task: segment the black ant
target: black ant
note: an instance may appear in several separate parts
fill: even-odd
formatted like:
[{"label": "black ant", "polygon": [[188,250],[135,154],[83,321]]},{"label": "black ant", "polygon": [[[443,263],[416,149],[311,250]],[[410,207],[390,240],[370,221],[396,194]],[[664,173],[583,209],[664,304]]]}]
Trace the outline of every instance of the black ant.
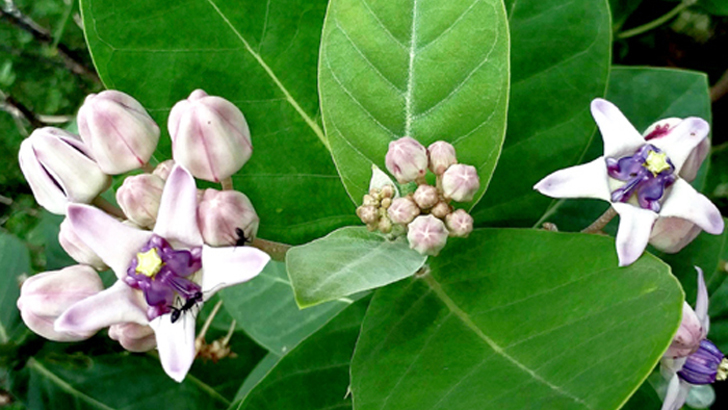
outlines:
[{"label": "black ant", "polygon": [[202,292],[196,292],[191,298],[187,299],[183,305],[179,309],[173,306],[169,306],[170,309],[172,309],[171,316],[171,323],[174,323],[179,320],[179,319],[184,312],[191,310],[197,303],[202,302],[203,296]]},{"label": "black ant", "polygon": [[238,236],[238,238],[235,243],[235,246],[242,246],[251,241],[246,237],[246,236],[242,228],[237,227],[239,228],[235,228],[235,232]]}]

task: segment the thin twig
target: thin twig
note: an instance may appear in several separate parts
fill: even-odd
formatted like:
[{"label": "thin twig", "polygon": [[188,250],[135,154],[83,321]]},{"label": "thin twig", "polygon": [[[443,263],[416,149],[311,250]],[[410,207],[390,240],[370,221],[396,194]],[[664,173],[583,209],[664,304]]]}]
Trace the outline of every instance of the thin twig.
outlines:
[{"label": "thin twig", "polygon": [[276,242],[262,239],[258,238],[254,238],[250,245],[259,249],[269,254],[272,259],[278,261],[285,261],[285,257],[286,253],[291,247],[291,245]]},{"label": "thin twig", "polygon": [[646,32],[658,27],[672,19],[682,11],[695,3],[695,0],[685,0],[674,8],[662,16],[648,23],[639,26],[632,29],[621,32],[615,36],[619,39],[626,39]]},{"label": "thin twig", "polygon": [[710,89],[710,94],[711,102],[715,102],[728,93],[728,69],[715,84]]},{"label": "thin twig", "polygon": [[607,211],[602,214],[599,218],[586,228],[581,231],[583,233],[597,233],[601,231],[616,215],[616,210],[611,206]]}]

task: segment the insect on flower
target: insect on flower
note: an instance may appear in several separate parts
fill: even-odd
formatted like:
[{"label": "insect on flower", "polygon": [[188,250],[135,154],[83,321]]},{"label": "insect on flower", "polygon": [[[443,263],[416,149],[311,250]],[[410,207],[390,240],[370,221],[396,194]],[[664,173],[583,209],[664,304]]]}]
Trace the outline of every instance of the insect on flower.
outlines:
[{"label": "insect on flower", "polygon": [[235,230],[236,235],[237,234],[238,238],[235,243],[235,246],[242,246],[251,241],[249,238],[247,238],[242,228],[236,227]]},{"label": "insect on flower", "polygon": [[199,303],[203,301],[203,292],[196,292],[191,298],[187,299],[182,306],[178,308],[174,306],[168,306],[172,310],[170,315],[171,323],[175,323],[185,312],[189,311],[195,307]]}]

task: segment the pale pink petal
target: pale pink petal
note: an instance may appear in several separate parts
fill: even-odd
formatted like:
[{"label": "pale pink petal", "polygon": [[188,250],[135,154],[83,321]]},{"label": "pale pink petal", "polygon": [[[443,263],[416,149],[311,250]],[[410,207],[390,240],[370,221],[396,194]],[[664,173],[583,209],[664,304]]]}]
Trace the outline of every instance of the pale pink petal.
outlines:
[{"label": "pale pink petal", "polygon": [[628,266],[639,258],[644,251],[647,245],[653,225],[658,216],[654,211],[643,209],[633,205],[625,203],[613,203],[612,205],[620,216],[620,220],[616,240],[617,251],[619,259],[619,266]]},{"label": "pale pink petal", "polygon": [[95,295],[85,299],[73,305],[55,320],[54,326],[55,330],[61,332],[74,332],[79,333],[93,331],[119,323],[131,322],[146,325],[148,321],[145,309],[142,305],[139,292],[131,288],[122,281],[117,281],[113,286]]},{"label": "pale pink petal", "polygon": [[263,269],[270,260],[270,256],[264,252],[256,248],[247,246],[216,248],[204,246],[202,253],[202,263],[204,271],[202,277],[202,290],[208,298],[215,292],[223,288],[247,281],[257,276]]},{"label": "pale pink petal", "polygon": [[559,170],[547,176],[537,183],[534,188],[544,195],[555,198],[593,198],[609,201],[611,196],[608,183],[607,168],[604,157],[600,157],[588,163],[572,167]]},{"label": "pale pink petal", "polygon": [[653,227],[649,242],[653,246],[661,251],[668,253],[677,253],[695,239],[702,231],[702,229],[690,221],[681,218],[667,217],[660,216]]},{"label": "pale pink petal", "polygon": [[710,127],[706,121],[700,118],[694,117],[690,117],[685,119],[669,131],[668,135],[650,141],[651,144],[664,151],[672,163],[675,167],[675,173],[679,173],[683,166],[686,160],[697,146],[707,137]]},{"label": "pale pink petal", "polygon": [[679,410],[684,404],[690,389],[690,385],[679,380],[678,376],[674,375],[670,380],[661,410]]},{"label": "pale pink petal", "polygon": [[695,265],[698,275],[698,290],[695,308],[695,312],[703,328],[703,337],[708,335],[710,322],[708,314],[708,293],[704,278],[703,270]]},{"label": "pale pink petal", "polygon": [[627,155],[631,155],[638,149],[646,143],[642,136],[616,106],[610,102],[602,99],[594,99],[591,104],[591,112],[600,130],[604,144],[604,157],[618,158]]},{"label": "pale pink petal", "polygon": [[696,178],[702,164],[710,152],[711,144],[709,139],[705,137],[690,154],[685,161],[679,172],[680,177],[691,183]]},{"label": "pale pink petal", "polygon": [[96,208],[81,204],[69,204],[67,211],[67,217],[78,237],[115,272],[117,278],[122,279],[127,275],[127,270],[131,261],[142,246],[148,242],[152,235],[150,231],[144,231],[126,226],[111,216]]},{"label": "pale pink petal", "polygon": [[197,191],[194,179],[188,171],[180,166],[174,166],[166,182],[162,195],[156,223],[153,232],[176,245],[197,246],[202,246],[203,240],[197,224],[196,214],[197,202]]},{"label": "pale pink petal", "polygon": [[149,324],[155,332],[157,345],[161,363],[164,370],[172,379],[178,382],[182,382],[192,365],[196,355],[195,346],[195,328],[196,316],[186,311],[175,323],[171,322],[170,314],[166,314],[153,319]]},{"label": "pale pink petal", "polygon": [[720,211],[717,208],[710,200],[703,195],[699,193],[688,183],[682,179],[678,179],[672,186],[667,194],[660,213],[660,217],[676,217],[688,220],[696,224],[709,233],[717,235],[723,232],[724,224]]}]

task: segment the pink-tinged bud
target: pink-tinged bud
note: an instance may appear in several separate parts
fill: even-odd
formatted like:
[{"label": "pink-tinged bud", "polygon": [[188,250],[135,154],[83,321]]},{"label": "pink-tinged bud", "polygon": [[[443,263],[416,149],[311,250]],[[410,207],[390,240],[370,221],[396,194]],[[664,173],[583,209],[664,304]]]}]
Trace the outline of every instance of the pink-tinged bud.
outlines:
[{"label": "pink-tinged bud", "polygon": [[[197,209],[197,221],[205,243],[212,246],[229,246],[239,244],[242,239],[246,242],[254,239],[258,231],[259,219],[249,199],[239,191],[220,191],[212,189],[206,189]],[[244,239],[239,234],[239,229],[244,233]]]},{"label": "pink-tinged bud", "polygon": [[427,153],[426,149],[417,141],[409,137],[404,137],[390,143],[388,151],[385,158],[385,164],[390,173],[396,178],[399,183],[407,183],[425,176],[428,164]]},{"label": "pink-tinged bud", "polygon": [[446,223],[450,236],[457,237],[467,237],[473,229],[473,220],[472,216],[462,209],[459,209],[446,216]]},{"label": "pink-tinged bud", "polygon": [[671,344],[664,355],[665,357],[674,359],[688,356],[698,350],[701,340],[705,338],[706,333],[701,325],[700,321],[693,309],[685,301],[683,307],[682,320],[680,326]]},{"label": "pink-tinged bud", "polygon": [[108,267],[95,252],[84,243],[76,234],[68,218],[65,218],[63,222],[60,225],[60,229],[58,239],[61,246],[71,258],[73,258],[78,263],[91,266],[97,270],[102,271],[108,269]]},{"label": "pink-tinged bud", "polygon": [[[679,176],[689,182],[691,182],[695,179],[702,164],[709,154],[710,148],[710,139],[704,138],[692,151],[683,164],[682,168],[680,169]],[[667,118],[653,123],[643,134],[646,141],[662,138],[669,134],[671,130],[684,120],[677,118]]]},{"label": "pink-tinged bud", "polygon": [[85,145],[81,142],[79,138],[61,129],[50,127],[45,127],[36,130],[20,144],[19,161],[20,167],[38,203],[50,212],[61,215],[65,214],[68,203],[90,203],[102,192],[108,188],[111,182],[111,178],[102,172]]},{"label": "pink-tinged bud", "polygon": [[87,96],[77,116],[79,134],[103,171],[108,174],[115,175],[140,168],[149,161],[156,148],[159,139],[160,129],[141,104],[133,98],[125,93],[113,90],[109,90]]},{"label": "pink-tinged bud", "polygon": [[413,200],[407,197],[401,197],[393,200],[391,205],[387,210],[389,218],[393,223],[405,225],[413,221],[415,217],[420,214],[420,208],[415,204]]},{"label": "pink-tinged bud", "polygon": [[195,90],[188,98],[177,103],[171,110],[168,122],[168,127],[173,145],[173,156],[175,161],[189,170],[195,177],[214,182],[218,182],[229,177],[238,171],[248,161],[253,151],[248,125],[241,111],[232,103],[222,98],[208,95],[203,90]]},{"label": "pink-tinged bud", "polygon": [[677,253],[695,239],[700,233],[702,229],[690,221],[681,218],[673,217],[663,217],[658,219],[653,226],[649,240],[649,243],[656,248],[667,253]]},{"label": "pink-tinged bud", "polygon": [[430,213],[434,216],[440,219],[444,219],[450,214],[452,210],[450,205],[443,201],[440,201],[431,209]]},{"label": "pink-tinged bud", "polygon": [[124,349],[131,352],[146,352],[154,349],[157,345],[154,332],[150,326],[137,324],[132,322],[117,324],[110,326],[108,334],[110,338],[119,342]]},{"label": "pink-tinged bud", "polygon": [[449,167],[442,176],[442,185],[443,193],[446,198],[452,199],[458,202],[467,202],[472,200],[475,194],[480,189],[479,177],[476,168],[470,165],[456,164]]},{"label": "pink-tinged bud", "polygon": [[427,150],[429,157],[429,169],[438,176],[443,174],[447,169],[450,166],[457,163],[455,148],[450,144],[444,141],[437,141],[429,146]]},{"label": "pink-tinged bud", "polygon": [[437,190],[435,187],[428,185],[424,184],[418,186],[413,196],[415,203],[422,209],[428,209],[432,207],[439,202],[439,198]]},{"label": "pink-tinged bud", "polygon": [[127,218],[139,226],[145,228],[153,228],[156,221],[162,193],[165,183],[163,179],[156,175],[150,174],[141,174],[125,178],[121,187],[117,190],[116,199]]},{"label": "pink-tinged bud", "polygon": [[379,215],[378,208],[374,206],[368,205],[363,205],[358,207],[356,212],[359,217],[363,223],[368,224],[373,224],[377,223],[379,219]]},{"label": "pink-tinged bud", "polygon": [[174,160],[170,159],[162,162],[156,166],[152,173],[152,174],[157,176],[166,181],[171,171],[175,164]]},{"label": "pink-tinged bud", "polygon": [[54,321],[58,317],[72,305],[103,290],[103,285],[99,276],[91,267],[84,265],[74,265],[58,271],[50,271],[35,275],[25,280],[21,288],[21,293],[17,302],[17,306],[26,325],[34,332],[48,339],[56,341],[77,341],[90,338],[95,332],[82,333],[58,332],[54,330]]},{"label": "pink-tinged bud", "polygon": [[421,215],[414,219],[414,221],[408,225],[408,231],[407,238],[411,248],[423,255],[429,255],[436,256],[445,245],[448,237],[448,232],[443,222],[439,219],[431,215]]}]

